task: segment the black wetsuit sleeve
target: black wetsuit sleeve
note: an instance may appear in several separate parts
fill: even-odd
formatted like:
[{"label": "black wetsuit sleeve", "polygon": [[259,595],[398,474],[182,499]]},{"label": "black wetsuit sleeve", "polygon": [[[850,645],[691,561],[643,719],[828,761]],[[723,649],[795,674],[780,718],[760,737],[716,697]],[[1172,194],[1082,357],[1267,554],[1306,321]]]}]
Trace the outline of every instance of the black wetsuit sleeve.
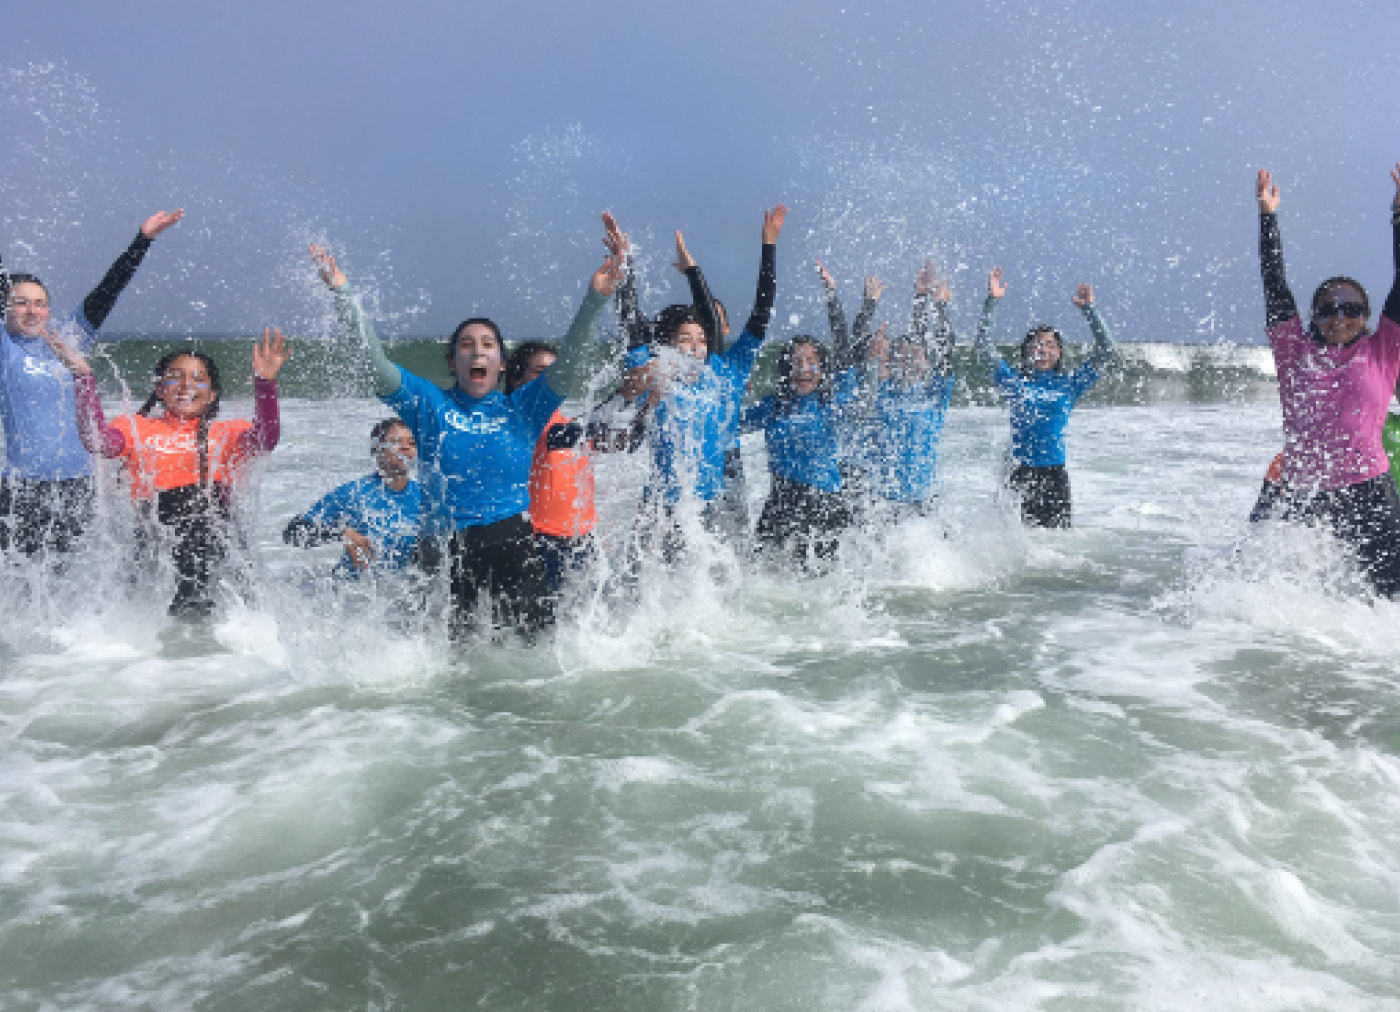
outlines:
[{"label": "black wetsuit sleeve", "polygon": [[317,524],[303,514],[292,519],[283,531],[282,537],[285,544],[305,548],[309,548],[339,540],[343,534],[343,526]]},{"label": "black wetsuit sleeve", "polygon": [[1400,204],[1392,206],[1393,256],[1395,275],[1393,282],[1382,311],[1384,316],[1395,322],[1400,323]]},{"label": "black wetsuit sleeve", "polygon": [[684,270],[691,291],[692,303],[699,317],[699,321],[707,337],[708,350],[710,354],[719,354],[723,352],[723,339],[717,306],[701,270],[697,265]]},{"label": "black wetsuit sleeve", "polygon": [[0,313],[8,306],[9,287],[10,287],[8,271],[5,270],[1,261],[0,264]]},{"label": "black wetsuit sleeve", "polygon": [[83,302],[83,314],[93,330],[100,329],[114,307],[117,300],[136,272],[152,241],[139,231],[137,236],[130,245],[116,260],[99,283]]},{"label": "black wetsuit sleeve", "polygon": [[1260,213],[1260,259],[1266,306],[1266,327],[1271,328],[1298,315],[1296,304],[1287,282],[1284,264],[1280,231],[1276,214]]},{"label": "black wetsuit sleeve", "polygon": [[746,327],[747,332],[761,340],[766,336],[776,298],[776,244],[765,243],[762,247],[761,261],[754,306]]},{"label": "black wetsuit sleeve", "polygon": [[844,309],[837,291],[833,288],[828,290],[827,297],[828,320],[832,338],[834,357],[834,370],[839,373],[855,365],[859,360],[858,350],[847,325]]},{"label": "black wetsuit sleeve", "polygon": [[945,377],[953,372],[953,348],[956,342],[955,334],[947,310],[947,303],[938,300],[934,305],[935,326],[932,338],[926,342],[934,375]]},{"label": "black wetsuit sleeve", "polygon": [[861,308],[857,315],[852,328],[852,342],[853,348],[858,358],[863,358],[870,339],[870,324],[878,306],[878,300],[870,297],[863,297]]},{"label": "black wetsuit sleeve", "polygon": [[640,310],[638,300],[634,268],[629,258],[624,280],[617,293],[620,326],[626,341],[626,346],[628,350],[650,343],[650,324]]}]

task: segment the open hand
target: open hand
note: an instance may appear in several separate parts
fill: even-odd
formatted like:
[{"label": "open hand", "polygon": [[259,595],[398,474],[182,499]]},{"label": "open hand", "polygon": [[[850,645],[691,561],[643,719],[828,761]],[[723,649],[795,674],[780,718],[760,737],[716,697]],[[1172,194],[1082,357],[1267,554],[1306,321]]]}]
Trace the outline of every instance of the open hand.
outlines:
[{"label": "open hand", "polygon": [[872,276],[866,278],[864,284],[864,298],[873,301],[878,301],[887,286],[881,279]]},{"label": "open hand", "polygon": [[606,297],[611,297],[621,285],[625,277],[624,256],[611,254],[606,257],[604,262],[593,275],[591,281],[591,287],[600,294]]},{"label": "open hand", "polygon": [[784,225],[788,209],[785,204],[779,204],[770,211],[765,211],[764,222],[762,233],[762,242],[766,245],[776,243]]},{"label": "open hand", "polygon": [[145,220],[140,229],[142,235],[149,239],[155,238],[182,219],[184,215],[183,208],[170,212],[158,212]]},{"label": "open hand", "polygon": [[376,554],[373,544],[367,536],[348,528],[344,531],[343,540],[345,548],[352,564],[356,569],[365,570],[373,563]]},{"label": "open hand", "polygon": [[1091,284],[1083,283],[1078,286],[1075,295],[1072,300],[1075,305],[1082,309],[1086,309],[1093,305],[1094,301],[1094,292]]},{"label": "open hand", "polygon": [[[1268,170],[1260,168],[1258,172],[1257,181],[1257,195],[1260,213],[1276,214],[1280,200],[1279,189],[1273,182],[1271,174]],[[1400,181],[1396,186],[1400,189]]]},{"label": "open hand", "polygon": [[602,212],[602,220],[605,230],[603,242],[610,255],[626,257],[630,252],[630,240],[626,233],[622,232],[613,215],[608,212]]},{"label": "open hand", "polygon": [[937,271],[932,259],[927,259],[916,274],[914,286],[916,295],[927,295],[931,293],[937,279]]},{"label": "open hand", "polygon": [[307,247],[309,253],[323,282],[331,289],[338,289],[348,283],[348,279],[342,270],[338,268],[334,257],[324,245],[312,244]]},{"label": "open hand", "polygon": [[44,341],[63,365],[75,376],[88,375],[92,373],[92,368],[83,355],[75,349],[68,345],[53,327],[46,326],[42,332]]},{"label": "open hand", "polygon": [[679,271],[683,273],[688,269],[697,266],[696,262],[687,250],[681,231],[677,230],[675,234],[676,252],[676,260],[673,265]]},{"label": "open hand", "polygon": [[989,275],[988,282],[988,294],[992,299],[999,300],[1005,296],[1007,290],[1007,286],[1004,280],[1004,274],[1003,269],[999,267],[994,267]]},{"label": "open hand", "polygon": [[265,328],[261,342],[255,342],[252,355],[254,376],[266,380],[275,380],[283,366],[290,357],[291,352],[284,335],[277,327]]}]

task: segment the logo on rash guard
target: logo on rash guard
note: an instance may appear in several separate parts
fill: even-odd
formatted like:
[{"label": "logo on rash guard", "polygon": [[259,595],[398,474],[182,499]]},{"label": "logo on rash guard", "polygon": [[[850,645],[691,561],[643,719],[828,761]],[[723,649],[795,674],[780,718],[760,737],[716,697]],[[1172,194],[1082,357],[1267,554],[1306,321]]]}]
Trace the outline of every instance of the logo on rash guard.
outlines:
[{"label": "logo on rash guard", "polygon": [[62,378],[67,371],[59,362],[48,362],[25,355],[24,364],[24,372],[29,375],[50,378]]},{"label": "logo on rash guard", "polygon": [[194,433],[174,433],[166,435],[154,435],[148,436],[142,440],[143,448],[152,452],[162,454],[183,454],[197,451],[197,445]]},{"label": "logo on rash guard", "polygon": [[453,428],[459,431],[475,435],[483,435],[498,432],[507,427],[507,420],[502,417],[494,417],[470,416],[454,410],[448,410],[444,416],[444,420]]}]

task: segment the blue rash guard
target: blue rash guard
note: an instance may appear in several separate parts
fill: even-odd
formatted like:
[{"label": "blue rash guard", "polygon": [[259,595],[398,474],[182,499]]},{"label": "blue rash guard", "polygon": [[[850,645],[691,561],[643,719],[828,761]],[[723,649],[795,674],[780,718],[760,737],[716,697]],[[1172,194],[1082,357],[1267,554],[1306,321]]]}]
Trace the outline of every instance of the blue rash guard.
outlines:
[{"label": "blue rash guard", "polygon": [[660,497],[669,505],[677,504],[687,490],[706,503],[717,499],[723,491],[725,454],[734,443],[740,416],[740,404],[762,340],[747,327],[739,339],[723,353],[710,355],[694,383],[674,383],[653,409],[649,434],[652,442],[653,472],[645,494]]},{"label": "blue rash guard", "polygon": [[428,380],[400,368],[400,385],[393,393],[381,398],[412,430],[421,460],[425,533],[440,535],[466,527],[487,525],[528,511],[528,482],[536,443],[564,398],[553,390],[543,375],[507,396],[496,390],[476,400],[457,387],[445,392]]},{"label": "blue rash guard", "polygon": [[[6,473],[33,480],[53,481],[83,477],[91,474],[90,458],[79,437],[73,376],[43,340],[5,332],[0,337],[0,419],[5,431]],[[55,327],[63,339],[85,355],[89,353],[97,333],[79,308]]]},{"label": "blue rash guard", "polygon": [[854,368],[838,374],[828,397],[813,393],[794,399],[788,411],[779,411],[777,394],[768,396],[743,412],[743,425],[746,430],[763,429],[769,469],[776,476],[829,493],[838,492],[842,486],[840,463],[841,458],[844,412],[840,409],[855,399],[859,386],[859,374]]},{"label": "blue rash guard", "polygon": [[1101,370],[1114,355],[1115,345],[1096,306],[1092,304],[1082,309],[1096,341],[1089,359],[1068,374],[1053,370],[1037,370],[1023,373],[1012,369],[993,349],[988,336],[994,316],[995,301],[989,298],[984,308],[983,321],[973,348],[984,363],[993,369],[996,386],[1009,405],[1012,434],[1012,456],[1014,465],[1029,467],[1054,467],[1066,465],[1066,454],[1064,436],[1070,414],[1078,401],[1099,379]]},{"label": "blue rash guard", "polygon": [[925,383],[910,387],[888,382],[881,383],[875,402],[871,428],[874,456],[870,472],[871,490],[885,499],[908,503],[923,503],[937,494],[936,464],[938,443],[949,405],[954,380],[953,372],[935,373]]},{"label": "blue rash guard", "polygon": [[[374,548],[374,567],[381,569],[402,569],[409,563],[418,535],[421,508],[422,490],[416,481],[410,480],[403,489],[396,491],[389,488],[380,474],[376,473],[341,485],[318,501],[288,529],[300,528],[307,532],[296,539],[304,544],[319,543],[340,538],[347,527],[369,538]],[[361,571],[354,566],[347,549],[334,569],[338,576],[358,577]]]}]

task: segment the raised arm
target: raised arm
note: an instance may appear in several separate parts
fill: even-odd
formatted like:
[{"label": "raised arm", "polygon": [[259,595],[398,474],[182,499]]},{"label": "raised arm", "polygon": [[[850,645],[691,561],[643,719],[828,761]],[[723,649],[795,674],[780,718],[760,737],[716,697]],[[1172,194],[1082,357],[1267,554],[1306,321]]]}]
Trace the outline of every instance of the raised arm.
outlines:
[{"label": "raised arm", "polygon": [[760,269],[754,305],[744,331],[761,341],[766,337],[776,297],[776,245],[786,218],[787,210],[785,205],[779,204],[771,211],[766,212],[762,234],[762,248]]},{"label": "raised arm", "polygon": [[1397,189],[1392,204],[1393,260],[1395,275],[1393,282],[1382,311],[1383,315],[1395,323],[1400,323],[1400,163],[1390,172]]},{"label": "raised arm", "polygon": [[270,452],[278,443],[280,436],[280,413],[276,381],[282,367],[291,355],[285,337],[278,328],[266,328],[261,342],[255,343],[252,354],[254,378],[254,423],[252,428],[240,436],[238,447],[239,456],[250,456]]},{"label": "raised arm", "polygon": [[984,302],[978,327],[972,346],[974,354],[986,367],[996,372],[998,365],[1005,366],[1004,362],[997,353],[991,341],[991,335],[995,322],[996,306],[1005,295],[1007,289],[1002,268],[996,266],[989,274],[987,295]]},{"label": "raised arm", "polygon": [[872,276],[865,279],[861,307],[853,324],[851,338],[857,358],[864,358],[870,338],[870,326],[878,307],[878,302],[887,285],[877,277]]},{"label": "raised arm", "polygon": [[183,208],[172,212],[159,212],[146,219],[129,247],[118,257],[98,284],[83,301],[83,316],[94,331],[100,329],[114,307],[118,298],[134,276],[153,240],[184,217]]},{"label": "raised arm", "polygon": [[622,257],[609,254],[602,265],[593,275],[589,288],[568,332],[556,347],[558,354],[556,360],[543,374],[545,381],[554,393],[567,399],[580,396],[586,391],[588,381],[593,371],[591,349],[601,311],[623,281],[624,273]]},{"label": "raised arm", "polygon": [[603,212],[602,219],[605,231],[603,242],[610,255],[622,257],[624,262],[625,276],[616,293],[618,305],[619,323],[627,350],[648,345],[651,339],[651,324],[640,310],[637,293],[634,266],[629,236],[621,230],[612,213]]},{"label": "raised arm", "polygon": [[106,423],[91,366],[82,354],[68,345],[54,328],[45,327],[44,339],[57,358],[74,375],[74,381],[79,437],[86,451],[109,459],[122,455],[126,447],[126,438],[122,432]]},{"label": "raised arm", "polygon": [[708,352],[712,354],[723,353],[723,338],[717,306],[699,267],[686,248],[682,233],[678,230],[675,234],[677,257],[674,266],[685,275],[691,291],[692,303],[699,317],[699,322],[706,335]]},{"label": "raised arm", "polygon": [[1279,190],[1268,170],[1260,169],[1257,176],[1257,197],[1260,215],[1260,259],[1266,306],[1266,327],[1271,328],[1299,315],[1295,302],[1286,278],[1277,213],[1280,200]]},{"label": "raised arm", "polygon": [[388,357],[383,345],[365,314],[358,294],[349,283],[345,274],[337,265],[335,259],[326,247],[314,244],[308,246],[308,250],[322,280],[333,294],[336,311],[345,329],[358,336],[367,350],[374,373],[374,391],[377,396],[388,397],[398,390],[402,382],[401,370]]},{"label": "raised arm", "polygon": [[1080,284],[1073,299],[1074,304],[1081,310],[1089,324],[1094,340],[1094,346],[1089,359],[1095,366],[1101,368],[1109,363],[1117,353],[1116,345],[1105,322],[1098,310],[1095,300],[1092,284]]},{"label": "raised arm", "polygon": [[[947,281],[937,278],[937,272],[931,260],[927,260],[915,278],[915,296],[911,324],[911,333],[928,349],[933,375],[943,377],[952,372],[952,353],[955,337],[947,312],[947,305],[952,295]],[[930,300],[935,320],[933,337],[928,334]]]}]

